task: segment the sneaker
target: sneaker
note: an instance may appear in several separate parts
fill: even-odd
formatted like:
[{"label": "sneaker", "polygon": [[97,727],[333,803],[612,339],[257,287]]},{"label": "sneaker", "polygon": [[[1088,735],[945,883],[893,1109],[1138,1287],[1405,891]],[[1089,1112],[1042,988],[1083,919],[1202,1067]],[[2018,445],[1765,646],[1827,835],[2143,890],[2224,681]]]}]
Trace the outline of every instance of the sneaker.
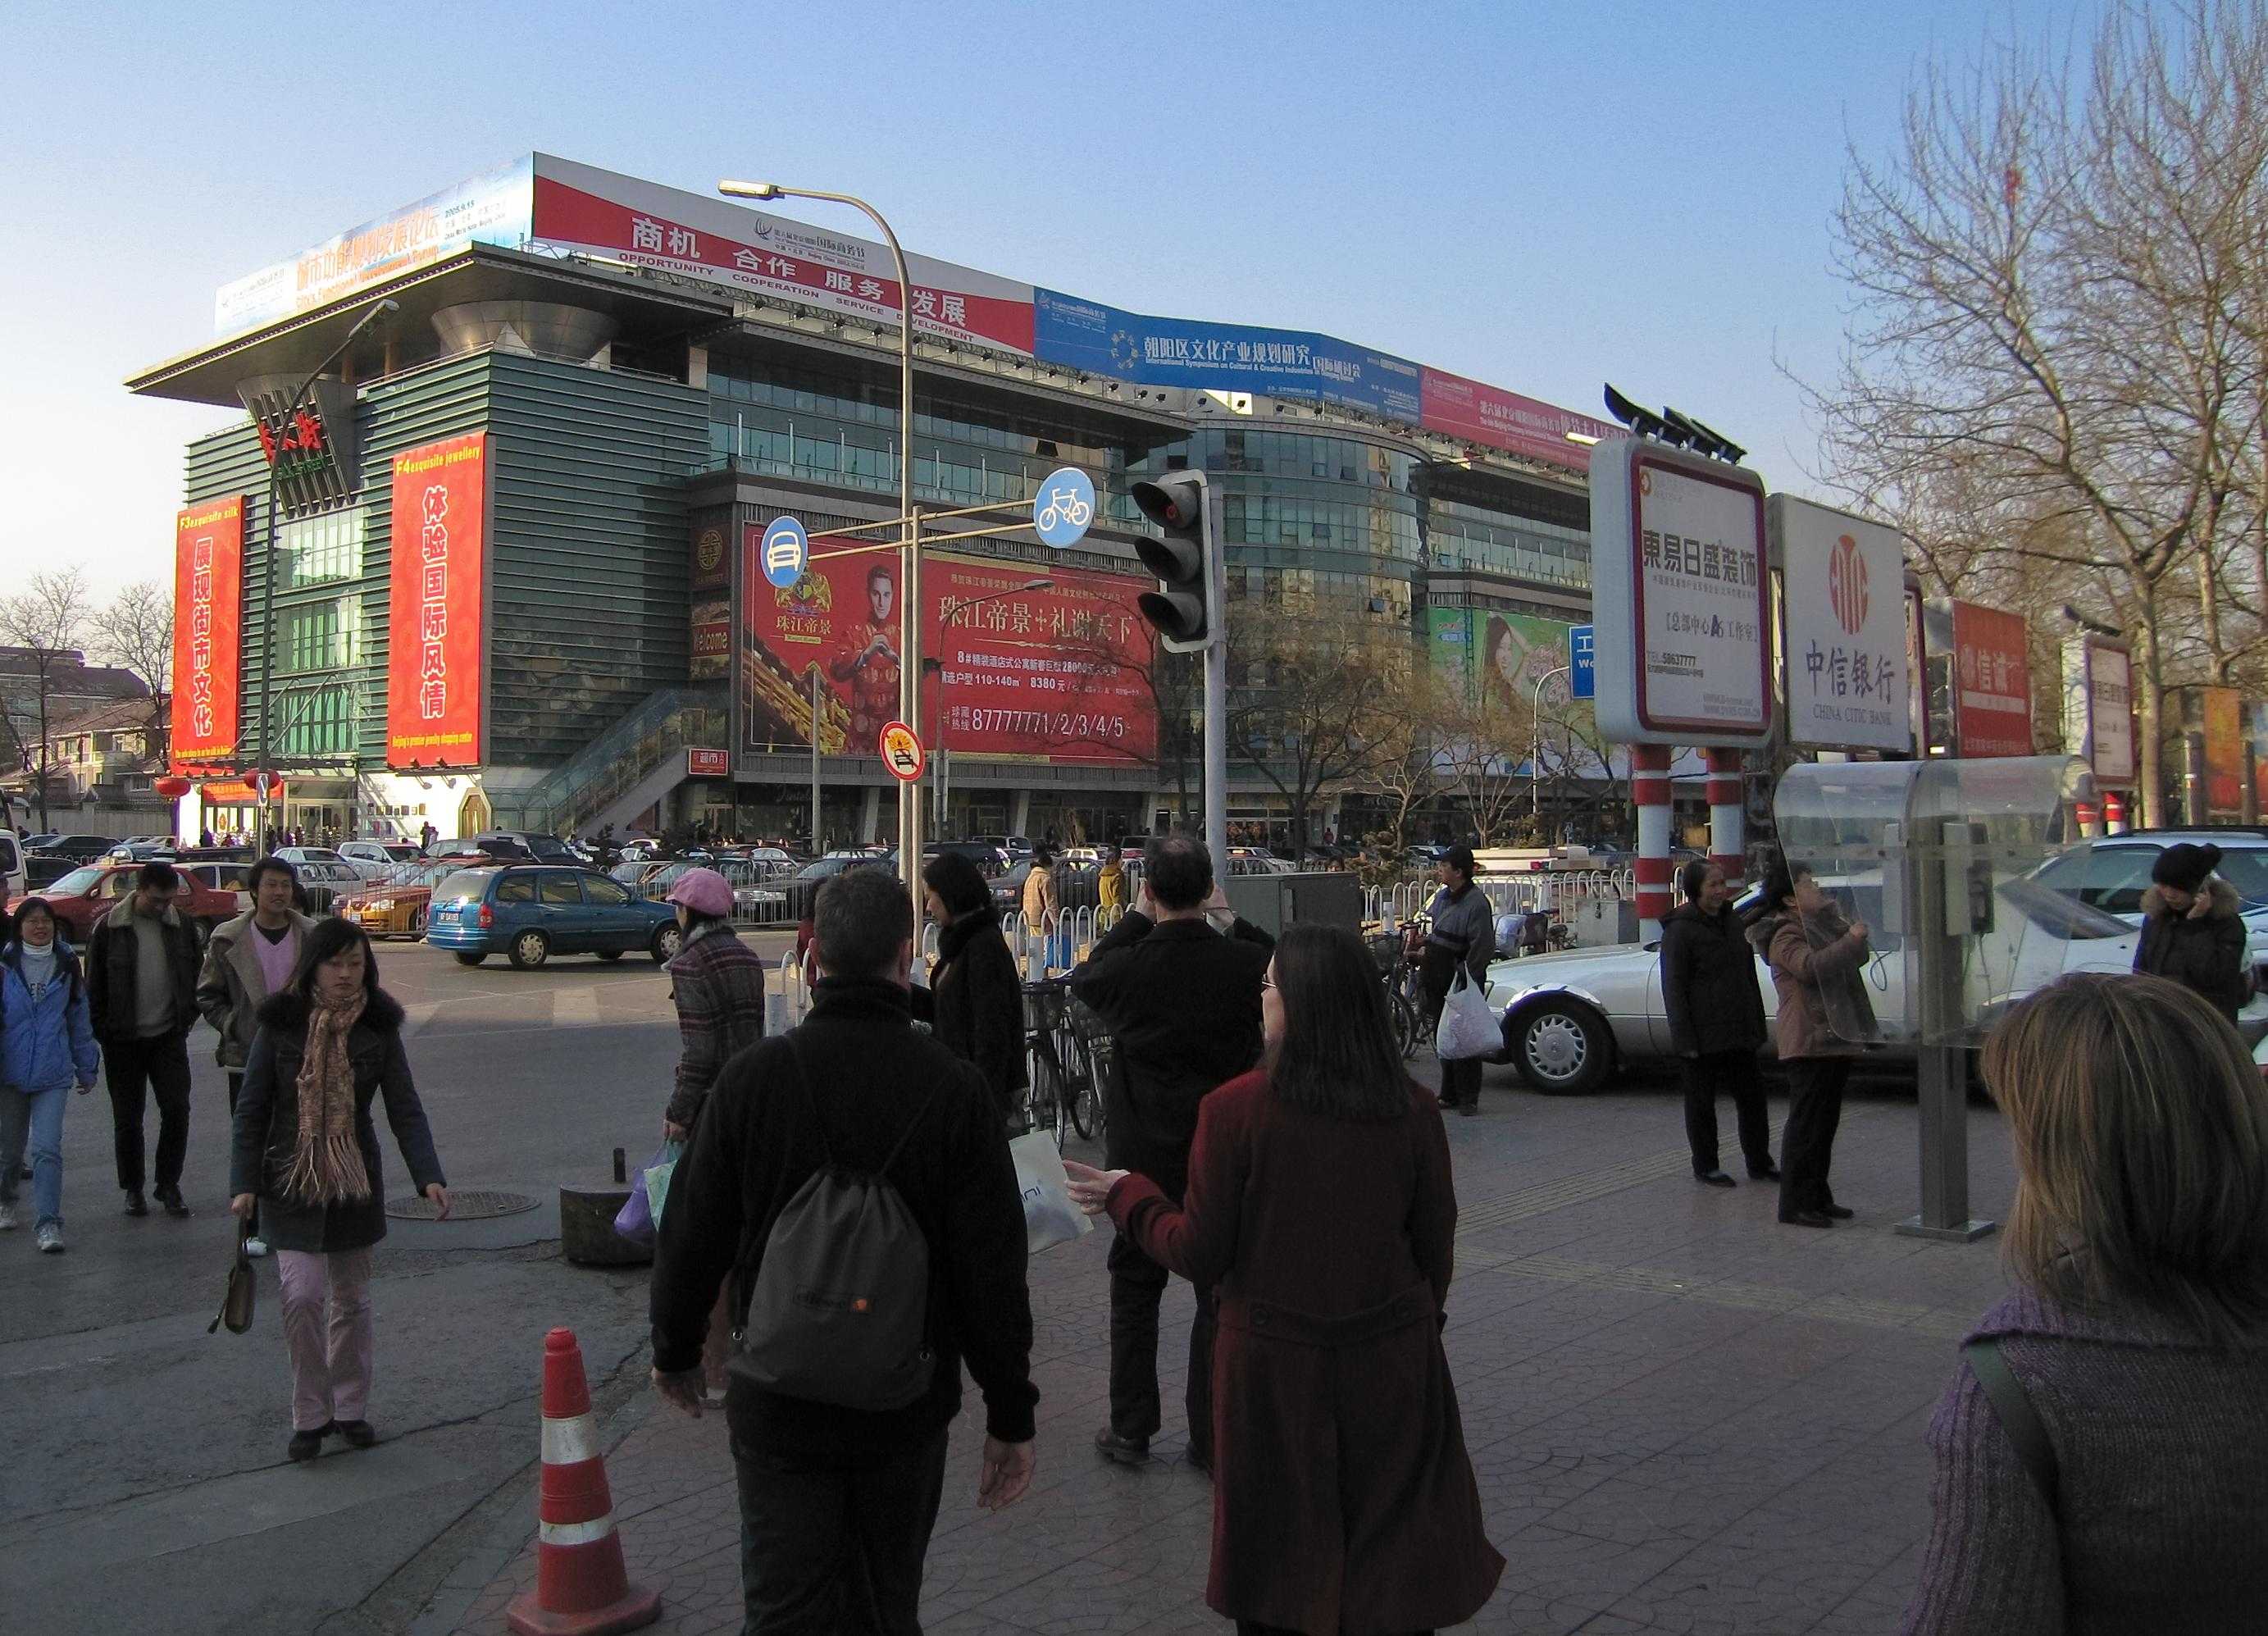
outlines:
[{"label": "sneaker", "polygon": [[38,1227],[36,1236],[36,1246],[40,1253],[54,1254],[62,1252],[65,1247],[62,1228],[58,1223],[49,1222]]},{"label": "sneaker", "polygon": [[15,1209],[12,1204],[0,1204],[0,1231],[14,1230],[18,1225]]}]

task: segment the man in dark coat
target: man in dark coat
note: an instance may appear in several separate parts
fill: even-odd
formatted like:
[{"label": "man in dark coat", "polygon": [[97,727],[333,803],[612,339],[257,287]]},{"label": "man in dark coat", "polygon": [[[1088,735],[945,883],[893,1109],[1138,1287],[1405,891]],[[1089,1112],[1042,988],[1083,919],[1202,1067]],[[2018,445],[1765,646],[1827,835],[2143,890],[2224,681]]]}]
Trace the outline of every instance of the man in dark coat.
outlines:
[{"label": "man in dark coat", "polygon": [[92,1026],[102,1050],[114,1116],[115,1170],[129,1216],[146,1217],[144,1121],[148,1101],[154,1097],[159,1117],[153,1192],[171,1217],[189,1215],[179,1186],[186,1156],[190,1110],[190,1072],[186,1039],[200,1014],[195,999],[201,956],[194,930],[172,904],[181,881],[173,865],[157,859],[140,867],[133,890],[95,925],[86,957]]},{"label": "man in dark coat", "polygon": [[2247,935],[2235,888],[2212,875],[2222,855],[2216,845],[2183,843],[2167,848],[2152,868],[2153,885],[2142,900],[2145,920],[2132,969],[2137,973],[2161,976],[2189,987],[2235,1023],[2251,988],[2245,967]]},{"label": "man in dark coat", "polygon": [[[1115,1039],[1121,1072],[1107,1093],[1108,1165],[1146,1175],[1176,1205],[1182,1196],[1201,1101],[1208,1093],[1255,1065],[1261,1049],[1261,991],[1274,940],[1238,917],[1223,936],[1208,920],[1209,913],[1226,914],[1207,847],[1194,836],[1174,834],[1148,852],[1139,903],[1099,941],[1069,981],[1071,991],[1099,1014]],[[1097,1450],[1119,1463],[1141,1464],[1162,1421],[1156,1365],[1159,1308],[1169,1274],[1127,1234],[1118,1234],[1107,1257],[1111,1280],[1110,1423],[1095,1437]],[[1191,1462],[1210,1469],[1213,1292],[1200,1286],[1191,1330],[1186,1398]]]},{"label": "man in dark coat", "polygon": [[1768,1037],[1755,957],[1732,905],[1723,870],[1698,859],[1685,866],[1679,881],[1685,901],[1665,919],[1661,947],[1661,988],[1665,1015],[1683,1078],[1685,1124],[1696,1179],[1712,1187],[1731,1188],[1735,1183],[1719,1168],[1716,1097],[1728,1094],[1734,1102],[1740,1140],[1749,1174],[1754,1180],[1778,1182],[1780,1175],[1771,1153],[1767,1109],[1756,1056]]},{"label": "man in dark coat", "polygon": [[655,1387],[674,1408],[702,1413],[701,1349],[711,1308],[729,1272],[736,1323],[743,1323],[776,1221],[806,1183],[830,1164],[870,1175],[883,1169],[926,1243],[930,1271],[926,1320],[933,1363],[928,1389],[905,1408],[877,1411],[831,1405],[763,1388],[734,1359],[726,1400],[741,1512],[743,1594],[748,1630],[914,1630],[924,1559],[941,1497],[949,1426],[961,1411],[962,1358],[984,1396],[986,1422],[978,1500],[997,1509],[1023,1494],[1034,1470],[1035,1410],[1025,1221],[1013,1165],[983,1075],[912,1026],[908,990],[914,923],[905,888],[884,872],[855,869],[828,881],[817,897],[815,937],[820,976],[810,1015],[798,1028],[745,1050],[727,1065],[694,1125],[691,1145],[674,1174],[659,1227],[651,1291]]}]

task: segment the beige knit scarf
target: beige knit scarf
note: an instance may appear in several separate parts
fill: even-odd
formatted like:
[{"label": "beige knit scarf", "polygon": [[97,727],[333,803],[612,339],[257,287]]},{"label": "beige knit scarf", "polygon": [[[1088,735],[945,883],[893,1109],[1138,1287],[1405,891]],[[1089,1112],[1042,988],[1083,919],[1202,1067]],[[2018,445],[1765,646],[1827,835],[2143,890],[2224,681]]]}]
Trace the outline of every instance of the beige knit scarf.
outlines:
[{"label": "beige knit scarf", "polygon": [[294,1155],[284,1179],[284,1193],[296,1203],[314,1205],[366,1201],[372,1190],[356,1133],[357,1094],[346,1038],[365,1008],[367,992],[359,990],[347,1005],[329,1006],[311,999],[303,1061],[297,1082],[298,1119]]}]

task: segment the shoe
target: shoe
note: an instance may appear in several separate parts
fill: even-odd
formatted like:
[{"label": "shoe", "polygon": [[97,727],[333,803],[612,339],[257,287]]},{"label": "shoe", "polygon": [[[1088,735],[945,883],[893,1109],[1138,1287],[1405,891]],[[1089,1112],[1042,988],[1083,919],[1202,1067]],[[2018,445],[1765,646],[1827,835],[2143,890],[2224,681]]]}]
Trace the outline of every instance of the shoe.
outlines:
[{"label": "shoe", "polygon": [[13,1204],[0,1204],[0,1231],[14,1230],[19,1225]]},{"label": "shoe", "polygon": [[65,1248],[63,1232],[59,1223],[48,1222],[39,1227],[35,1234],[37,1249],[43,1254],[60,1254]]},{"label": "shoe", "polygon": [[247,1257],[255,1258],[266,1257],[270,1252],[269,1245],[263,1239],[255,1235],[247,1239],[243,1246]]},{"label": "shoe", "polygon": [[1469,1117],[1477,1116],[1478,1110],[1477,1097],[1460,1102],[1457,1106],[1461,1116]]},{"label": "shoe", "polygon": [[192,1213],[182,1199],[178,1185],[158,1187],[152,1190],[152,1194],[163,1207],[167,1216],[176,1219],[186,1219]]},{"label": "shoe", "polygon": [[1720,1170],[1715,1170],[1706,1173],[1696,1173],[1695,1177],[1697,1183],[1714,1188],[1726,1189],[1734,1188],[1736,1184],[1733,1177]]},{"label": "shoe", "polygon": [[1766,1183],[1779,1183],[1782,1179],[1782,1173],[1778,1168],[1768,1166],[1763,1168],[1751,1168],[1749,1173],[1751,1180]]},{"label": "shoe", "polygon": [[130,1217],[147,1217],[149,1211],[144,1194],[139,1189],[127,1190],[124,1213]]},{"label": "shoe", "polygon": [[331,1429],[342,1436],[351,1448],[364,1449],[372,1447],[378,1440],[375,1430],[366,1419],[333,1422]]},{"label": "shoe", "polygon": [[1147,1438],[1122,1437],[1105,1426],[1094,1438],[1094,1448],[1105,1458],[1121,1465],[1136,1466],[1147,1463],[1149,1456]]},{"label": "shoe", "polygon": [[1835,1220],[1846,1220],[1853,1219],[1855,1212],[1850,1208],[1831,1203],[1820,1207],[1818,1213]]},{"label": "shoe", "polygon": [[1804,1226],[1808,1227],[1825,1228],[1832,1227],[1832,1220],[1826,1215],[1815,1211],[1806,1210],[1783,1213],[1778,1218],[1782,1224]]},{"label": "shoe", "polygon": [[294,1462],[305,1462],[313,1459],[320,1454],[323,1439],[335,1427],[328,1423],[322,1427],[293,1433],[287,1445],[287,1456]]}]

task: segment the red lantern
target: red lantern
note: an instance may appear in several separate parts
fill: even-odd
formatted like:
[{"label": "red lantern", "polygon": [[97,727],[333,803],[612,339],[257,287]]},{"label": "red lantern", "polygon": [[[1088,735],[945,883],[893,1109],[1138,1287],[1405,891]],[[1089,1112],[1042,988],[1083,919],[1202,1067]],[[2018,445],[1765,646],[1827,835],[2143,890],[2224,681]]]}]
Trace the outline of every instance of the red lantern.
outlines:
[{"label": "red lantern", "polygon": [[151,786],[156,794],[171,799],[178,799],[188,795],[194,787],[189,778],[177,775],[170,775],[154,779]]}]

